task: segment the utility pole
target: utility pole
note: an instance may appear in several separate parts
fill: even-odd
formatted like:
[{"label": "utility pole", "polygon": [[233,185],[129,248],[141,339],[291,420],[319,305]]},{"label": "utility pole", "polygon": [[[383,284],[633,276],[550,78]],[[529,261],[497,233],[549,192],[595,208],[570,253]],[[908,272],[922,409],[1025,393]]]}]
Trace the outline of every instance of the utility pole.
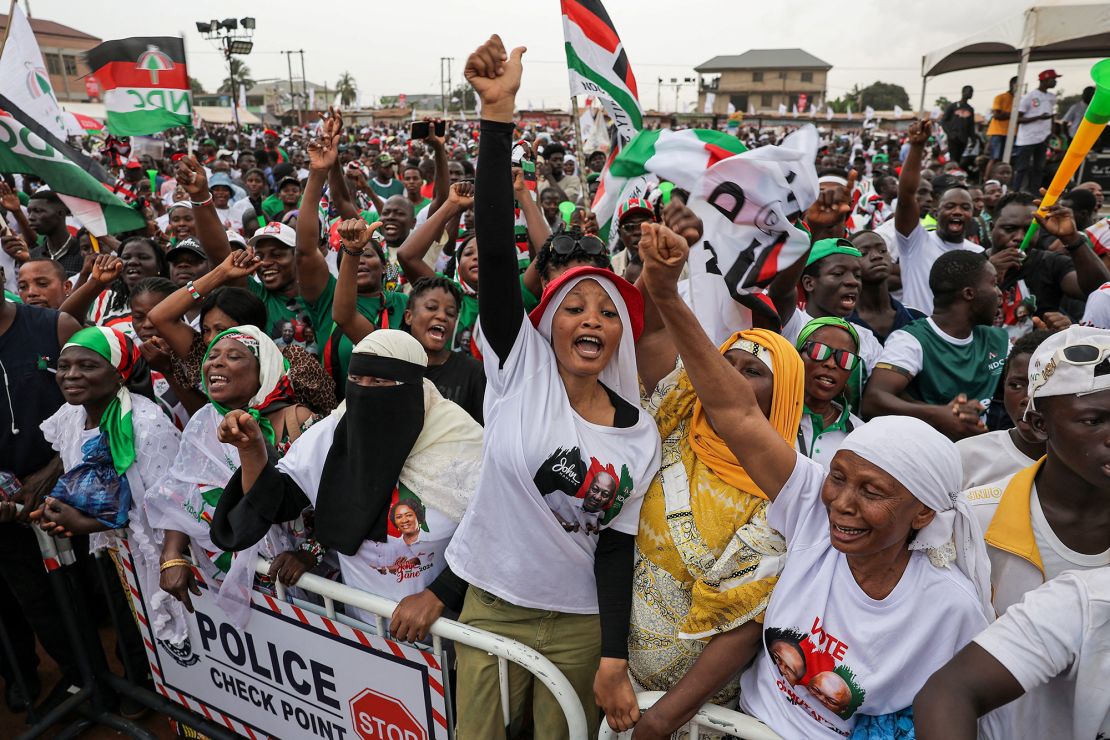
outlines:
[{"label": "utility pole", "polygon": [[290,99],[290,109],[294,111],[296,107],[295,102],[295,95],[291,64],[291,54],[294,52],[288,51],[281,51],[287,58],[287,64]]},{"label": "utility pole", "polygon": [[657,81],[657,103],[656,110],[661,112],[661,92],[663,84],[663,78],[658,76]]},{"label": "utility pole", "polygon": [[302,79],[302,88],[304,111],[308,110],[308,99],[307,83],[305,75],[304,56],[304,49],[299,50],[301,63]]},{"label": "utility pole", "polygon": [[450,88],[451,84],[451,64],[454,58],[444,57],[440,57],[441,67],[441,98],[442,110],[444,119],[447,119],[449,97],[451,92]]}]

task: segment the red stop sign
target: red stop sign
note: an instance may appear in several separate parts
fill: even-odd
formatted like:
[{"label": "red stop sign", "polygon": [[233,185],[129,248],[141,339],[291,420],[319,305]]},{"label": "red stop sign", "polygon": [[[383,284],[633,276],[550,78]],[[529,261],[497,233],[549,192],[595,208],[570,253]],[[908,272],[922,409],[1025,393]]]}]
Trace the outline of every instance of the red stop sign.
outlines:
[{"label": "red stop sign", "polygon": [[363,740],[428,740],[428,733],[403,703],[392,697],[369,689],[365,689],[350,700],[350,709],[355,732]]}]

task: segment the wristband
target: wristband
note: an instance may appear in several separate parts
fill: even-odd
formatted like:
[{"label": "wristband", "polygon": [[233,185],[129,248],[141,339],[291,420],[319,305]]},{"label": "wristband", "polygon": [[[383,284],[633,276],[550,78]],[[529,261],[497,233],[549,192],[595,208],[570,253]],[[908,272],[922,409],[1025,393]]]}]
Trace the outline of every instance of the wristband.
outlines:
[{"label": "wristband", "polygon": [[358,251],[351,250],[347,248],[345,244],[341,244],[341,249],[344,253],[352,256],[359,257],[363,255],[365,251],[365,249]]},{"label": "wristband", "polygon": [[300,545],[300,550],[309,554],[314,558],[316,565],[319,565],[324,556],[324,547],[314,540],[308,540]]},{"label": "wristband", "polygon": [[160,572],[163,572],[171,568],[181,566],[190,567],[190,562],[182,558],[179,558],[168,560],[160,565]]},{"label": "wristband", "polygon": [[1087,243],[1087,238],[1081,231],[1075,243],[1070,245],[1065,244],[1064,246],[1067,252],[1071,254]]},{"label": "wristband", "polygon": [[195,302],[202,299],[202,296],[196,288],[193,282],[191,280],[186,283],[185,287]]},{"label": "wristband", "polygon": [[194,207],[202,207],[212,203],[213,199],[211,192],[208,197],[203,201],[198,202],[190,200],[191,205]]}]

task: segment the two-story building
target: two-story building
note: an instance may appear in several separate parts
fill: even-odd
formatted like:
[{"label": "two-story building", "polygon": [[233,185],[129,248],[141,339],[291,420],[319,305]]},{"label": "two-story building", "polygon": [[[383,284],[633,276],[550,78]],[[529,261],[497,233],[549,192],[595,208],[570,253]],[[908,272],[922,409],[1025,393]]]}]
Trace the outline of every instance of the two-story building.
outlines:
[{"label": "two-story building", "polygon": [[[58,101],[89,101],[91,97],[87,91],[85,77],[90,72],[84,58],[84,53],[101,43],[101,39],[68,26],[52,21],[30,17],[29,22],[44,61],[51,85]],[[0,38],[4,37],[8,24],[8,15],[0,15]]]},{"label": "two-story building", "polygon": [[[735,113],[764,112],[777,112],[782,104],[790,112],[796,104],[802,111],[824,101],[827,93],[827,74],[832,66],[800,48],[787,49],[753,49],[742,54],[718,56],[694,68],[700,74],[697,110],[719,114],[728,114],[730,105]],[[710,109],[706,111],[705,105],[708,95],[712,95]]]}]

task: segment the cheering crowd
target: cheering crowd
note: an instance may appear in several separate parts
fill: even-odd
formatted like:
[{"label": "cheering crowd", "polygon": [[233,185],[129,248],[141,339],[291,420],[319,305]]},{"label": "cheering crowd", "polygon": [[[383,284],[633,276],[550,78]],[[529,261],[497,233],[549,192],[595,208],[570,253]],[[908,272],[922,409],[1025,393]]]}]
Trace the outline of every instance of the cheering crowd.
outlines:
[{"label": "cheering crowd", "polygon": [[[29,525],[72,540],[81,557],[128,539],[155,636],[173,645],[186,638],[198,567],[230,619],[247,624],[251,589],[271,590],[311,572],[398,602],[388,629],[400,641],[422,641],[442,614],[532,647],[551,660],[575,688],[594,738],[602,721],[641,740],[671,737],[706,702],[743,710],[786,738],[1110,737],[1110,311],[1110,227],[1097,183],[1079,183],[1054,206],[1038,211],[1048,148],[1014,81],[979,145],[966,96],[937,125],[916,120],[903,135],[865,130],[820,139],[817,200],[797,213],[812,246],[755,294],[749,322],[718,341],[691,307],[688,258],[706,231],[686,192],[665,182],[618,206],[606,236],[590,208],[606,162],[605,152],[578,152],[568,131],[514,122],[524,49],[508,52],[495,35],[467,59],[466,75],[482,102],[479,124],[427,122],[421,130],[349,127],[335,110],[309,128],[165,135],[166,157],[133,156],[125,139],[83,143],[119,176],[115,191],[147,220],[139,233],[90,234],[34,176],[2,175],[4,301],[0,310],[0,485],[0,612],[18,663],[3,662],[8,708],[18,711],[39,700],[35,636],[63,672],[62,690],[78,675]],[[456,738],[567,737],[559,703],[525,669],[509,664],[509,726],[503,725],[497,657],[457,644]],[[993,125],[1019,114],[1016,169],[1001,160]],[[742,127],[736,135],[751,148],[781,143],[785,131]],[[123,629],[120,648],[143,662],[142,638]],[[666,692],[650,709],[638,710],[637,691]],[[1034,219],[1040,230],[1029,250],[1018,249]],[[1057,75],[1039,75],[1042,107]],[[271,561],[268,576],[255,576],[256,554]]]}]

